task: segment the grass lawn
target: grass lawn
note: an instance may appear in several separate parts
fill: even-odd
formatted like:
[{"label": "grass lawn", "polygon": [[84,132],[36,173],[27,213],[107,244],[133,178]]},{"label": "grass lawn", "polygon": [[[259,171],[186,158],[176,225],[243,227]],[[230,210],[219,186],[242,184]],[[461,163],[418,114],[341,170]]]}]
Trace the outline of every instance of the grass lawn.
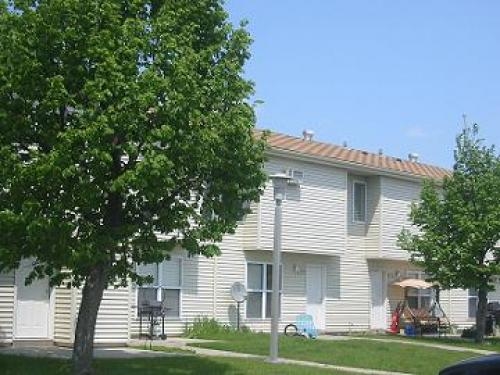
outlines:
[{"label": "grass lawn", "polygon": [[[96,374],[115,375],[223,375],[252,375],[256,374],[301,375],[347,374],[331,370],[278,364],[272,365],[261,361],[229,358],[213,358],[190,356],[183,357],[136,359],[100,359],[95,361]],[[71,373],[69,361],[45,358],[30,358],[18,356],[0,354],[0,374],[5,375],[67,375]]]},{"label": "grass lawn", "polygon": [[[344,340],[309,340],[295,337],[280,337],[280,356],[284,358],[290,358],[344,366],[376,369],[388,371],[396,371],[417,374],[437,374],[440,369],[458,361],[479,355],[469,352],[455,352],[433,348],[421,347],[396,342],[378,342],[366,339]],[[264,355],[268,355],[269,339],[268,334],[244,333],[221,333],[221,334],[209,337],[199,337],[223,340],[219,342],[194,344],[196,346],[224,350]]]}]

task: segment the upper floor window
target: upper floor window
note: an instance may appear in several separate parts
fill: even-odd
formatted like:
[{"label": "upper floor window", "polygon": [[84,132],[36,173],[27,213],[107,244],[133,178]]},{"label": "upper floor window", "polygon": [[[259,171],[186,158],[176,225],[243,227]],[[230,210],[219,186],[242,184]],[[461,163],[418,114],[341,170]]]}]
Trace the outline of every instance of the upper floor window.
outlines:
[{"label": "upper floor window", "polygon": [[[272,286],[273,267],[272,264],[258,263],[247,263],[247,284],[248,294],[246,304],[246,314],[247,318],[271,318],[271,312]],[[282,273],[280,268],[280,294],[282,287]]]},{"label": "upper floor window", "polygon": [[366,222],[366,183],[362,182],[353,182],[353,222]]},{"label": "upper floor window", "polygon": [[160,301],[165,307],[165,317],[180,317],[180,298],[182,282],[182,258],[172,258],[161,263],[147,264],[141,264],[137,265],[137,273],[142,276],[151,275],[154,281],[150,284],[145,284],[138,288],[137,304],[138,308],[145,305],[150,305]]}]

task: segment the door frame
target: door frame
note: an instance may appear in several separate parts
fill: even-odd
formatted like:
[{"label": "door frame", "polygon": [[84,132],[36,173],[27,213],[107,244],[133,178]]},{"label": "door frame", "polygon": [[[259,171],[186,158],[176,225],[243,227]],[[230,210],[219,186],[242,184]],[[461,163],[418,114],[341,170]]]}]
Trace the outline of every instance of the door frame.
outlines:
[{"label": "door frame", "polygon": [[306,290],[305,297],[305,303],[306,311],[307,313],[308,301],[307,302],[308,296],[307,294],[308,290],[308,270],[312,267],[319,267],[321,270],[321,283],[322,281],[321,290],[322,297],[321,310],[321,320],[322,326],[316,326],[316,329],[322,331],[326,330],[326,269],[325,265],[316,263],[307,263],[306,266],[306,275],[305,286]]},{"label": "door frame", "polygon": [[18,338],[17,335],[18,306],[18,273],[16,268],[14,276],[14,300],[13,313],[12,340],[22,340],[35,341],[54,340],[54,336],[55,302],[55,288],[49,286],[49,294],[47,318],[48,319],[47,326],[47,337],[35,338],[26,338],[22,337]]},{"label": "door frame", "polygon": [[[387,297],[386,276],[386,272],[382,270],[377,269],[373,270],[369,270],[370,290],[370,329],[387,329],[388,319],[387,321],[386,303]],[[380,295],[381,305],[383,308],[383,318],[381,322],[383,327],[378,327],[379,324],[374,324],[373,313],[374,308],[373,299],[373,291],[374,285],[372,275],[377,273],[377,283],[376,287],[380,288]]]}]

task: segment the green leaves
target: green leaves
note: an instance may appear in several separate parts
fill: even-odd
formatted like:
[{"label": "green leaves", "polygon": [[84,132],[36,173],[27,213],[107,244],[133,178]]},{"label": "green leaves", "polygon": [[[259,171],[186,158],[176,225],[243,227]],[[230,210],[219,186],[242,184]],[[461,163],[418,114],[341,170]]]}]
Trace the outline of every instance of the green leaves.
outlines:
[{"label": "green leaves", "polygon": [[478,137],[478,129],[475,124],[472,128],[466,128],[457,138],[457,147],[455,151],[455,163],[452,175],[444,180],[441,188],[425,182],[421,195],[421,201],[412,207],[410,218],[419,231],[416,235],[406,231],[402,232],[399,238],[400,246],[409,251],[413,259],[419,262],[430,276],[446,288],[471,288],[487,290],[492,288],[492,276],[500,274],[497,252],[494,247],[500,239],[500,158],[493,147],[485,147]]},{"label": "green leaves", "polygon": [[264,142],[253,137],[255,116],[247,100],[253,89],[250,82],[242,78],[243,66],[249,54],[250,37],[244,29],[233,29],[219,0],[161,2],[140,0],[121,2],[54,0],[37,2],[14,1],[7,12],[3,0],[0,12],[0,247],[0,267],[15,268],[20,258],[35,256],[41,264],[35,274],[49,276],[53,283],[60,283],[70,268],[74,283],[78,285],[98,262],[109,266],[109,282],[133,276],[132,262],[152,262],[162,260],[176,246],[182,246],[192,254],[215,255],[220,252],[216,244],[225,233],[231,233],[245,212],[242,202],[258,200],[265,177],[262,170],[264,159]]}]

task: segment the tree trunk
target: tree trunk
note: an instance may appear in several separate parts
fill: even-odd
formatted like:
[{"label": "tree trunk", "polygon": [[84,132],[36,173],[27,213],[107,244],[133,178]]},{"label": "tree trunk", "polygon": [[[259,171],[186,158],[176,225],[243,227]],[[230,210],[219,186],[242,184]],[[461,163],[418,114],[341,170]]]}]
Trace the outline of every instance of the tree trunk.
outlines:
[{"label": "tree trunk", "polygon": [[95,327],[97,315],[104,291],[107,285],[107,277],[108,271],[105,265],[99,264],[90,271],[83,288],[81,304],[79,311],[72,357],[74,375],[88,375],[93,373],[92,365],[93,357],[93,348]]},{"label": "tree trunk", "polygon": [[476,318],[476,332],[475,343],[483,343],[485,334],[486,323],[487,307],[487,290],[480,288],[478,291],[478,302]]}]

